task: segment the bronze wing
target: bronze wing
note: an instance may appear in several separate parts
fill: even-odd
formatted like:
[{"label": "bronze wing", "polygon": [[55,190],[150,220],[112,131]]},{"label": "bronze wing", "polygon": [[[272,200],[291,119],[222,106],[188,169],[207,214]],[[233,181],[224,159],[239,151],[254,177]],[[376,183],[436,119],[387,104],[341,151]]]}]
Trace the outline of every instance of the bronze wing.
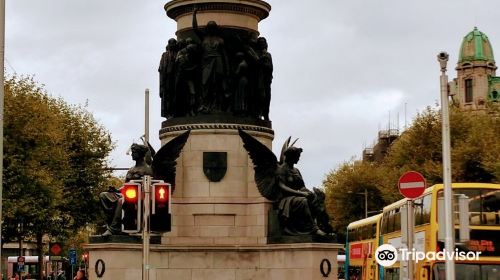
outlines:
[{"label": "bronze wing", "polygon": [[152,163],[153,174],[153,178],[159,180],[163,180],[175,186],[176,164],[176,160],[179,156],[190,134],[190,130],[189,130],[176,137],[161,147],[155,155],[154,155]]},{"label": "bronze wing", "polygon": [[255,175],[255,181],[258,189],[261,195],[270,200],[276,200],[280,194],[276,184],[278,162],[276,157],[272,151],[259,141],[247,133],[240,129],[239,130],[239,134],[243,142],[243,146],[247,151],[254,165]]}]

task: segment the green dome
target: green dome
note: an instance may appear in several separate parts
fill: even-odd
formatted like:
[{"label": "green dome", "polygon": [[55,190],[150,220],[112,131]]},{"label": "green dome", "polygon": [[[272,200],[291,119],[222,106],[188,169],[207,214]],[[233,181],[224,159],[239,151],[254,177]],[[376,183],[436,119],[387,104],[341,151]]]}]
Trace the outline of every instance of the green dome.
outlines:
[{"label": "green dome", "polygon": [[459,59],[458,63],[477,61],[489,61],[494,63],[494,57],[492,48],[489,40],[487,36],[482,32],[477,29],[477,27],[474,27],[474,30],[470,32],[464,37],[460,50]]}]

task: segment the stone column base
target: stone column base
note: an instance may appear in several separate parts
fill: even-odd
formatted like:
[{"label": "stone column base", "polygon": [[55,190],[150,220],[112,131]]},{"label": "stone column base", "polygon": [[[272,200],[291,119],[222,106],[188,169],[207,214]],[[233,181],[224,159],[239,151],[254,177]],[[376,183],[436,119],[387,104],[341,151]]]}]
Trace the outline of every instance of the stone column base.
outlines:
[{"label": "stone column base", "polygon": [[[338,268],[337,261],[338,250],[344,247],[340,244],[302,243],[295,244],[275,244],[248,246],[180,246],[151,245],[150,262],[150,280],[165,280],[169,279],[182,280],[248,280],[252,279],[295,280],[310,279],[314,280],[327,279],[336,280]],[[89,280],[99,279],[108,280],[134,280],[141,279],[142,253],[141,244],[99,243],[101,244],[88,244],[85,249],[89,251]],[[98,278],[94,270],[95,265],[98,260],[103,260],[105,271],[102,277]]]}]

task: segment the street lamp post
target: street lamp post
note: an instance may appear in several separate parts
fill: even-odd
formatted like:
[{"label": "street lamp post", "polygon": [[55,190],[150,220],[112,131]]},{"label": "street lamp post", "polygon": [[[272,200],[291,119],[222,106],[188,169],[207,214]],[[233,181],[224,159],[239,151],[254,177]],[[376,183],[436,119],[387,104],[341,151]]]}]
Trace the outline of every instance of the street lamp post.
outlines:
[{"label": "street lamp post", "polygon": [[349,195],[350,194],[364,195],[364,202],[365,218],[369,217],[368,216],[368,191],[365,187],[364,192],[359,192],[355,193],[351,191],[348,191]]},{"label": "street lamp post", "polygon": [[[454,229],[454,222],[452,208],[452,197],[453,197],[451,185],[451,176],[450,135],[449,112],[448,79],[446,72],[447,63],[449,56],[446,52],[440,52],[437,57],[440,64],[441,72],[440,82],[441,92],[441,103],[442,125],[442,150],[443,172],[444,198],[444,208],[446,221],[440,221],[440,224],[444,224],[445,228],[445,249],[448,254],[454,251],[454,240],[455,236]],[[455,263],[453,258],[446,258],[446,279],[451,280],[455,280]]]},{"label": "street lamp post", "polygon": [[368,216],[368,192],[366,188],[365,188],[364,192],[365,204],[365,218],[369,217]]}]

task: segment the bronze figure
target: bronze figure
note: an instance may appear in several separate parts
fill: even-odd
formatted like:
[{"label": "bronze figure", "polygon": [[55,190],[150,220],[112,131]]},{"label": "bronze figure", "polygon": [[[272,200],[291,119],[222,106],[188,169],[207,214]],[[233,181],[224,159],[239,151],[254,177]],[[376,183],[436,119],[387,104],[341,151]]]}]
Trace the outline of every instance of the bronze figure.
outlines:
[{"label": "bronze figure", "polygon": [[325,221],[325,215],[328,217],[324,208],[324,196],[319,195],[320,190],[317,189],[313,192],[306,188],[304,181],[299,170],[294,166],[299,160],[302,149],[289,144],[290,138],[284,143],[279,163],[271,150],[256,139],[242,130],[239,130],[239,134],[244,144],[245,149],[247,150],[254,165],[255,175],[255,181],[261,195],[274,202],[276,208],[278,209],[279,219],[282,226],[284,235],[300,235],[333,236],[332,228],[329,224],[328,218]]},{"label": "bronze figure", "polygon": [[196,15],[198,10],[194,9],[192,26],[195,33],[199,38],[201,42],[202,55],[201,60],[201,69],[202,106],[200,107],[200,111],[206,113],[214,111],[221,111],[224,105],[227,88],[228,66],[228,60],[224,44],[224,40],[219,34],[219,27],[215,21],[209,21],[206,26],[204,31],[200,30],[198,27]]},{"label": "bronze figure", "polygon": [[159,93],[161,100],[161,116],[167,118],[173,117],[174,110],[173,112],[174,105],[174,82],[175,78],[174,71],[174,67],[178,49],[178,45],[176,39],[172,38],[168,40],[168,45],[166,46],[166,50],[162,55],[160,62],[159,69],[158,69],[160,78],[159,79]]},{"label": "bronze figure", "polygon": [[[150,175],[157,180],[162,180],[171,184],[174,190],[175,184],[176,164],[176,160],[179,156],[190,134],[190,129],[170,141],[161,147],[157,153],[148,142],[146,145],[136,144],[131,145],[132,159],[137,163],[129,169],[126,175],[125,181],[128,182],[132,180],[141,180],[146,175]],[[106,215],[107,229],[103,236],[122,234],[121,225],[123,197],[120,191],[113,187],[109,187],[108,191],[100,193],[100,200]],[[150,155],[152,158],[151,165],[147,162]]]}]

